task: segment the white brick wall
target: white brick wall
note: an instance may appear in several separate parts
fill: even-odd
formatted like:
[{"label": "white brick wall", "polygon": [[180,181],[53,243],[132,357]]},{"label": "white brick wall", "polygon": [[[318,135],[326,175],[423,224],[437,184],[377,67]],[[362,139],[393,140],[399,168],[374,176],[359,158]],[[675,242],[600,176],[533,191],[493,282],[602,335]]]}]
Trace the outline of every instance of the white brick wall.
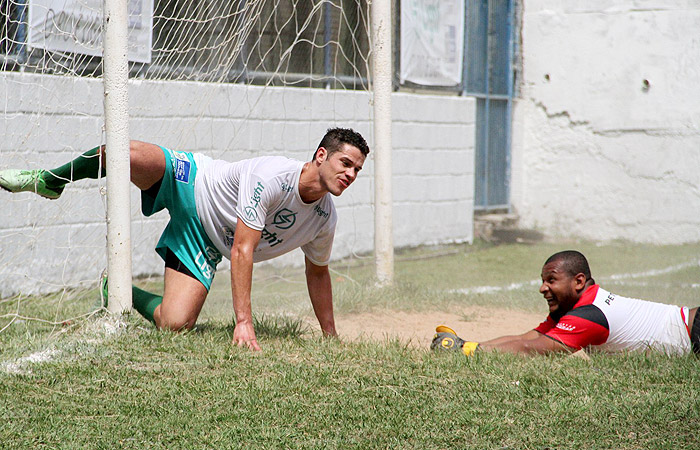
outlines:
[{"label": "white brick wall", "polygon": [[[267,88],[217,84],[153,82],[134,79],[130,85],[130,137],[181,150],[198,151],[229,161],[265,154],[280,154],[308,161],[327,128],[334,126],[352,127],[363,134],[372,148],[370,95],[364,92],[285,88]],[[442,96],[395,94],[393,107],[394,219],[396,247],[433,243],[472,240],[474,103],[471,99]],[[0,297],[21,293],[51,292],[69,284],[94,283],[105,266],[105,205],[100,189],[104,182],[84,181],[69,186],[60,200],[50,201],[28,194],[12,195],[0,192],[3,212],[0,216]],[[3,72],[0,78],[0,98],[6,98],[0,129],[2,134],[0,168],[53,168],[102,143],[102,88],[101,81]],[[336,201],[339,217],[333,259],[373,250],[373,159],[371,154],[357,182]],[[163,263],[152,250],[169,217],[163,212],[147,219],[141,215],[138,190],[132,186],[132,231],[134,275],[162,272]],[[279,259],[278,264],[303,262],[298,251]]]}]

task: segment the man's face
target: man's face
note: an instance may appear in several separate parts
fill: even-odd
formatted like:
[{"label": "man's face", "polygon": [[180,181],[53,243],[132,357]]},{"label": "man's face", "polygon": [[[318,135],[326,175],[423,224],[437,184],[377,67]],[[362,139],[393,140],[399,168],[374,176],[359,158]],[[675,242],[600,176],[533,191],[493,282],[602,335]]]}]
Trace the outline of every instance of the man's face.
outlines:
[{"label": "man's face", "polygon": [[320,176],[322,184],[326,190],[335,196],[339,196],[348,186],[353,183],[364,164],[365,157],[357,147],[344,143],[339,150],[333,153],[329,156],[325,148],[320,148],[318,158],[322,159],[319,169]]},{"label": "man's face", "polygon": [[561,269],[562,261],[553,261],[543,267],[541,275],[542,280],[542,284],[539,291],[544,297],[548,304],[550,313],[564,314],[572,309],[578,300],[577,286],[581,283],[581,278],[585,278],[585,276],[573,276]]}]

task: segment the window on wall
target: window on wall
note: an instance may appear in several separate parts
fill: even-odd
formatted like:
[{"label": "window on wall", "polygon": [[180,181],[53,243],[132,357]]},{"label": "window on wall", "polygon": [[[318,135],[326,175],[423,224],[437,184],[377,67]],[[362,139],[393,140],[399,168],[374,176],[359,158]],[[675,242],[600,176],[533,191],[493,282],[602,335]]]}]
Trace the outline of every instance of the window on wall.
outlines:
[{"label": "window on wall", "polygon": [[20,43],[24,41],[20,34],[22,28],[20,27],[22,10],[18,4],[9,0],[0,0],[0,55],[12,58],[18,54]]},{"label": "window on wall", "polygon": [[475,191],[475,210],[493,210],[510,209],[510,169],[511,115],[514,80],[513,69],[515,0],[400,0],[400,29],[397,33],[399,48],[397,68],[399,86],[403,87],[453,92],[476,98]]},{"label": "window on wall", "polygon": [[514,52],[514,0],[489,1],[485,0],[467,0],[467,25],[465,71],[465,94],[476,98],[477,102],[475,152],[475,210],[490,210],[510,209],[510,166],[511,118],[514,78],[513,56]]},{"label": "window on wall", "polygon": [[138,71],[136,75],[148,78],[178,78],[208,81],[249,82],[282,85],[329,87],[366,87],[369,47],[369,21],[367,1],[251,0],[225,1],[169,0],[156,2],[154,16],[153,64]]}]

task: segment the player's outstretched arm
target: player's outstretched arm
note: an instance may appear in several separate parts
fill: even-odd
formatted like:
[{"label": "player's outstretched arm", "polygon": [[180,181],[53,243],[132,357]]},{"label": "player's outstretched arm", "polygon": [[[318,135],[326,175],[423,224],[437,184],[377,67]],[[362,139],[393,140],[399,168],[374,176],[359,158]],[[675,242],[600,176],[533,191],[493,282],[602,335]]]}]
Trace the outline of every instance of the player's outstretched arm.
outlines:
[{"label": "player's outstretched arm", "polygon": [[337,336],[334,319],[332,295],[332,286],[328,266],[318,266],[305,257],[307,287],[314,311],[324,335],[329,336]]},{"label": "player's outstretched arm", "polygon": [[448,327],[440,325],[436,328],[436,332],[430,349],[437,350],[459,351],[467,356],[472,356],[475,352],[490,351],[498,351],[528,355],[558,352],[567,352],[571,353],[576,350],[569,347],[534,330],[529,331],[520,335],[504,336],[490,340],[481,342],[467,341],[457,336],[455,331]]},{"label": "player's outstretched arm", "polygon": [[233,305],[236,322],[232,343],[240,347],[245,346],[255,351],[260,351],[253,326],[251,299],[252,276],[253,266],[253,254],[261,236],[261,231],[255,230],[247,226],[243,221],[239,219],[235,231],[233,244],[231,250],[231,280]]},{"label": "player's outstretched arm", "polygon": [[512,353],[529,354],[541,354],[557,352],[566,352],[571,353],[575,350],[534,330],[531,330],[523,334],[512,336],[505,336],[486,341],[479,343],[479,349],[485,351],[490,351],[494,350]]}]

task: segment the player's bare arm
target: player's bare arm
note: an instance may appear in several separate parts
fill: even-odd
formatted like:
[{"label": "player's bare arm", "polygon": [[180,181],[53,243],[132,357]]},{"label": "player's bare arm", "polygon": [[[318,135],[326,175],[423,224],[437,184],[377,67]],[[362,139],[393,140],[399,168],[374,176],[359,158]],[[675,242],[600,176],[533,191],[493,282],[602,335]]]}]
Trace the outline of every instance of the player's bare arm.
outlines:
[{"label": "player's bare arm", "polygon": [[317,318],[323,333],[326,336],[337,336],[334,319],[331,281],[328,266],[318,266],[305,257],[305,272],[307,283],[308,292]]},{"label": "player's bare arm", "polygon": [[535,330],[531,330],[520,335],[506,336],[499,337],[492,340],[480,342],[466,341],[456,335],[455,331],[445,326],[438,326],[436,330],[436,334],[431,345],[431,349],[436,349],[460,351],[467,356],[471,356],[475,351],[498,351],[517,354],[531,355],[561,352],[573,353],[575,349],[569,347],[556,340],[546,336]]},{"label": "player's bare arm", "polygon": [[231,281],[234,313],[236,321],[233,338],[233,343],[240,347],[245,346],[256,351],[260,350],[256,337],[253,324],[251,301],[252,274],[253,268],[253,254],[261,236],[261,231],[255,230],[247,226],[243,221],[239,220],[237,225],[231,252]]},{"label": "player's bare arm", "polygon": [[531,330],[520,335],[499,337],[495,339],[479,343],[479,350],[484,351],[499,351],[511,353],[528,354],[543,354],[557,352],[568,352],[570,353],[576,350],[567,346],[534,330]]}]

